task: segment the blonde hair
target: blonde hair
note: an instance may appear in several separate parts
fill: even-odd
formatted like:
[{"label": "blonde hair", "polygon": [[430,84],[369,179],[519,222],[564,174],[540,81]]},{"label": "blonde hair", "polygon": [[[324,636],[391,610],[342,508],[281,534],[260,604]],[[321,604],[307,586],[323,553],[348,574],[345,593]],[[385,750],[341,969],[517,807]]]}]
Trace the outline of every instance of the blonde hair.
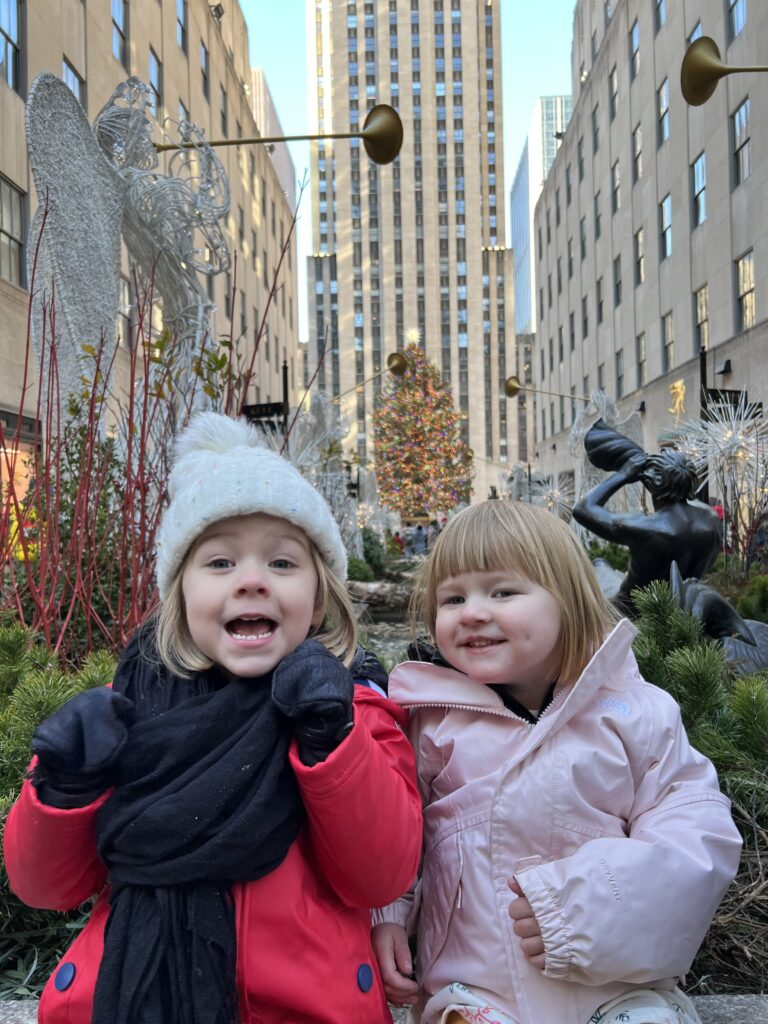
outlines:
[{"label": "blonde hair", "polygon": [[[357,628],[356,617],[346,590],[321,556],[311,539],[309,545],[313,566],[318,577],[314,606],[322,624],[309,632],[312,637],[319,640],[348,667],[351,663],[357,646]],[[193,544],[172,581],[165,598],[155,612],[157,652],[162,662],[173,674],[183,677],[212,668],[213,663],[200,650],[193,640],[188,627],[182,588],[183,571],[194,548]]]},{"label": "blonde hair", "polygon": [[559,518],[542,508],[525,503],[489,500],[464,510],[451,520],[440,534],[430,554],[417,572],[410,607],[411,623],[414,634],[423,626],[434,640],[437,611],[436,590],[446,578],[473,571],[514,571],[546,589],[557,601],[562,616],[558,645],[560,658],[558,679],[571,682],[578,677],[618,617],[600,590],[591,563],[577,538]]}]

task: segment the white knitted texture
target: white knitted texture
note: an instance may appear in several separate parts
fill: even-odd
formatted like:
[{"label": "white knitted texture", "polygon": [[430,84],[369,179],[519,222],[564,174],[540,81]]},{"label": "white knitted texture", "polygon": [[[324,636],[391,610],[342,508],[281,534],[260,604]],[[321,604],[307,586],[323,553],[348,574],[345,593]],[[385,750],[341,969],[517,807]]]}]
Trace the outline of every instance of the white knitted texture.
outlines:
[{"label": "white knitted texture", "polygon": [[263,513],[283,518],[301,528],[314,543],[334,574],[342,581],[346,580],[347,557],[338,526],[325,500],[288,461],[265,447],[258,431],[243,419],[236,420],[210,411],[195,415],[177,440],[174,465],[168,487],[170,502],[158,532],[156,571],[160,597],[164,599],[192,544],[210,524],[235,516]]}]

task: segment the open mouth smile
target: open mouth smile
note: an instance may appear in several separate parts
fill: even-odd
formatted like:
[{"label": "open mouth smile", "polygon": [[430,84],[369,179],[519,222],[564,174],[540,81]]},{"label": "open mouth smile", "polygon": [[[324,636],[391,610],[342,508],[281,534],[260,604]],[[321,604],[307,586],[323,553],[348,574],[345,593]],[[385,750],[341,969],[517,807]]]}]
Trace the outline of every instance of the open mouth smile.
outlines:
[{"label": "open mouth smile", "polygon": [[471,649],[482,649],[500,644],[504,641],[490,638],[471,638],[464,642],[463,647]]},{"label": "open mouth smile", "polygon": [[233,639],[240,641],[263,641],[270,638],[277,626],[275,620],[262,616],[240,616],[226,623],[226,630]]}]

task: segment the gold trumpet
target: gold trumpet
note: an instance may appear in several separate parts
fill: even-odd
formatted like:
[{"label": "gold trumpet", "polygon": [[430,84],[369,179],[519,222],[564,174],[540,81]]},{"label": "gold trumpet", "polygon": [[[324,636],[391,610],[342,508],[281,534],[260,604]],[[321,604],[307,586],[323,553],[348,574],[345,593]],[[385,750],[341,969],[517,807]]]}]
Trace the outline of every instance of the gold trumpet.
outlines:
[{"label": "gold trumpet", "polygon": [[722,61],[718,46],[711,37],[701,36],[690,44],[684,56],[681,68],[681,89],[684,98],[689,105],[698,106],[706,102],[713,94],[720,79],[725,76],[738,72],[767,72],[768,66],[740,66],[730,67]]},{"label": "gold trumpet", "polygon": [[[381,166],[390,163],[399,155],[403,140],[403,125],[397,112],[388,104],[379,104],[370,109],[361,131],[344,133],[263,137],[239,138],[212,140],[206,143],[212,147],[234,146],[308,140],[343,139],[362,138],[364,147],[370,159]],[[173,143],[156,144],[155,149],[159,152],[174,150],[178,148],[193,148],[197,143],[188,142],[179,144]]]}]

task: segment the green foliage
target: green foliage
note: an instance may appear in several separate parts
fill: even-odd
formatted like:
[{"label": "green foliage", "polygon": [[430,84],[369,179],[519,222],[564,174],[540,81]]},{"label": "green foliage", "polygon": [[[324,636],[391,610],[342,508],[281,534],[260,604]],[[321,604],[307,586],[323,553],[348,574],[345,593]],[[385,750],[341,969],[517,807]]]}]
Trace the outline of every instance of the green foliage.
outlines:
[{"label": "green foliage", "polygon": [[348,566],[347,575],[349,580],[361,582],[371,582],[375,579],[372,569],[365,560],[352,557],[348,561]]},{"label": "green foliage", "polygon": [[361,532],[362,536],[364,559],[372,571],[374,579],[382,579],[385,574],[385,550],[384,546],[376,533],[368,527],[363,527]]},{"label": "green foliage", "polygon": [[617,544],[613,542],[605,542],[592,538],[588,542],[587,549],[590,557],[593,561],[599,558],[603,559],[614,569],[625,572],[629,562],[629,549],[622,545]]},{"label": "green foliage", "polygon": [[715,764],[723,791],[732,799],[734,818],[745,841],[738,876],[726,895],[688,978],[689,986],[702,993],[764,991],[768,980],[768,901],[766,897],[765,866],[768,862],[768,673],[736,677],[727,664],[721,643],[704,637],[700,621],[677,606],[667,583],[658,581],[634,595],[640,613],[634,649],[642,675],[667,690],[678,700],[691,743]]},{"label": "green foliage", "polygon": [[[34,633],[15,624],[0,627],[0,828],[4,827],[8,811],[18,795],[30,757],[30,744],[35,727],[65,701],[85,689],[112,681],[116,664],[110,654],[99,652],[88,656],[80,672],[66,671],[52,652],[42,645]],[[3,860],[0,852],[0,1000],[37,996],[61,955],[85,920],[82,911],[66,915],[25,907],[10,891]]]},{"label": "green foliage", "polygon": [[736,601],[737,611],[745,618],[768,622],[768,576],[760,575],[748,581],[746,589]]}]

